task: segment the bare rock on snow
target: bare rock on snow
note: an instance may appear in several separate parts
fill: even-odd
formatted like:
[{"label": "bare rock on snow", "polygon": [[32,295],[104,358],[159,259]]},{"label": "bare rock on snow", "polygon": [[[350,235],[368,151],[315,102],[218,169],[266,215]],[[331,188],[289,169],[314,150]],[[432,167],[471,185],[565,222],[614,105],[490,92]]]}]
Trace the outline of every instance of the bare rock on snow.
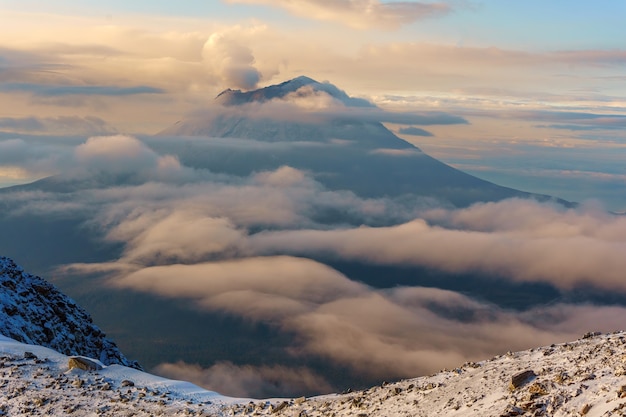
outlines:
[{"label": "bare rock on snow", "polygon": [[528,382],[537,376],[533,370],[527,370],[522,372],[521,372],[512,376],[509,388],[512,390],[514,390],[520,387]]},{"label": "bare rock on snow", "polygon": [[75,368],[80,369],[86,371],[94,371],[101,370],[102,366],[96,362],[87,358],[74,356],[76,357],[70,357],[68,361],[68,366],[70,370]]}]

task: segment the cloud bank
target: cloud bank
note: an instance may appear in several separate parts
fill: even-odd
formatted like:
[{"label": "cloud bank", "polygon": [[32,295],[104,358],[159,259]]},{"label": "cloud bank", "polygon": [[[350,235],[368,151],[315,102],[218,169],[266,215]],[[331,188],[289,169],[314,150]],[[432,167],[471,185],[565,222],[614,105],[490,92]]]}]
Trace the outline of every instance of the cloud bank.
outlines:
[{"label": "cloud bank", "polygon": [[158,374],[174,379],[189,381],[205,388],[230,396],[244,398],[271,398],[281,396],[289,396],[296,397],[307,393],[328,392],[334,391],[332,387],[326,380],[309,369],[304,367],[292,368],[284,366],[265,366],[237,365],[227,361],[218,363],[208,368],[203,368],[196,364],[190,364],[183,362],[161,364],[155,370]]},{"label": "cloud bank", "polygon": [[[90,138],[82,143],[66,142],[55,151],[71,162],[64,175],[79,167],[87,182],[69,193],[35,190],[4,194],[8,214],[24,216],[59,212],[84,220],[84,225],[99,231],[106,243],[122,244],[121,256],[108,262],[68,265],[59,272],[104,273],[111,288],[138,291],[185,302],[188,308],[266,325],[292,337],[284,352],[286,362],[254,367],[236,362],[198,365],[183,362],[164,364],[158,369],[171,376],[181,375],[213,389],[216,380],[229,373],[228,388],[238,395],[290,393],[288,385],[298,390],[334,389],[308,361],[319,361],[369,379],[414,376],[512,350],[573,339],[590,330],[613,331],[626,319],[626,309],[618,305],[567,304],[563,301],[544,306],[532,304],[518,311],[445,289],[389,284],[388,288],[375,288],[360,281],[359,273],[341,273],[320,259],[356,262],[361,265],[418,266],[450,272],[476,272],[509,282],[547,282],[564,292],[580,286],[618,293],[626,293],[620,274],[624,269],[626,220],[589,204],[569,209],[554,204],[525,200],[508,200],[497,203],[479,204],[463,209],[436,208],[400,198],[363,199],[348,191],[330,191],[314,180],[314,174],[286,166],[239,177],[186,167],[155,145],[168,139],[144,139],[118,135]],[[49,144],[15,139],[0,141],[0,161],[35,159]],[[99,183],[103,173],[120,174],[124,181]],[[319,213],[343,213],[335,222]],[[292,381],[296,373],[304,376],[299,385]]]},{"label": "cloud bank", "polygon": [[420,265],[451,272],[473,271],[520,281],[549,283],[566,290],[586,285],[607,290],[616,289],[626,293],[626,287],[620,274],[626,264],[622,254],[626,248],[626,217],[609,215],[599,210],[568,210],[527,200],[510,200],[499,203],[476,204],[468,209],[455,211],[437,210],[423,213],[423,218],[397,226],[380,228],[362,227],[357,229],[335,230],[307,230],[264,232],[250,237],[250,248],[261,253],[321,254],[371,263],[393,265]]}]

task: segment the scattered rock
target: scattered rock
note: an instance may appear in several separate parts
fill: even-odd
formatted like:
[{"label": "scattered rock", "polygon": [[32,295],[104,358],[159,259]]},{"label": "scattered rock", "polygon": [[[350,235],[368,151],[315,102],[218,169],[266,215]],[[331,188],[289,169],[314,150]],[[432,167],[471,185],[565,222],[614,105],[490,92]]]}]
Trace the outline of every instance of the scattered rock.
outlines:
[{"label": "scattered rock", "polygon": [[121,386],[124,387],[131,387],[135,386],[134,382],[129,380],[124,380],[121,382]]}]

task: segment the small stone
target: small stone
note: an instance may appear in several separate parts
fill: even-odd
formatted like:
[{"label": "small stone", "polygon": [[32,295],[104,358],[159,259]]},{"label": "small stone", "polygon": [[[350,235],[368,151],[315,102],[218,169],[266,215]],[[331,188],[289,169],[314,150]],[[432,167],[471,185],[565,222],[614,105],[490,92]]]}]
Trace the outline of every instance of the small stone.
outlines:
[{"label": "small stone", "polygon": [[121,382],[121,386],[124,387],[131,387],[135,386],[134,382],[129,380],[124,380]]},{"label": "small stone", "polygon": [[589,412],[592,407],[590,404],[586,404],[581,408],[580,413],[581,415],[585,415]]},{"label": "small stone", "polygon": [[533,378],[537,377],[536,376],[535,372],[532,370],[527,370],[516,374],[511,378],[511,382],[509,387],[512,391],[513,390],[523,385],[527,382]]},{"label": "small stone", "polygon": [[539,396],[547,395],[548,394],[548,390],[546,385],[542,383],[536,382],[529,387],[529,391],[531,394],[535,394]]},{"label": "small stone", "polygon": [[271,408],[271,413],[275,414],[282,410],[288,406],[288,402],[284,401],[283,402],[274,407]]},{"label": "small stone", "polygon": [[39,358],[34,354],[35,353],[29,351],[25,351],[24,354],[24,359],[33,359],[35,360]]}]

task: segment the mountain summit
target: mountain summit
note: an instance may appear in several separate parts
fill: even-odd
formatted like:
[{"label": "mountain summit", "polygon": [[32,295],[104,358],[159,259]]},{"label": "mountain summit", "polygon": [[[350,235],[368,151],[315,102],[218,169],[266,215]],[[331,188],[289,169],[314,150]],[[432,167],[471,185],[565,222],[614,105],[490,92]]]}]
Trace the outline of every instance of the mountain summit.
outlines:
[{"label": "mountain summit", "polygon": [[306,76],[300,76],[282,83],[251,91],[243,92],[239,90],[226,89],[216,97],[216,101],[223,105],[241,105],[246,103],[261,102],[265,102],[277,99],[284,99],[291,95],[298,95],[301,97],[311,96],[322,93],[337,100],[347,107],[376,107],[371,103],[364,99],[351,97],[346,93],[332,84],[328,83],[322,83]]}]

